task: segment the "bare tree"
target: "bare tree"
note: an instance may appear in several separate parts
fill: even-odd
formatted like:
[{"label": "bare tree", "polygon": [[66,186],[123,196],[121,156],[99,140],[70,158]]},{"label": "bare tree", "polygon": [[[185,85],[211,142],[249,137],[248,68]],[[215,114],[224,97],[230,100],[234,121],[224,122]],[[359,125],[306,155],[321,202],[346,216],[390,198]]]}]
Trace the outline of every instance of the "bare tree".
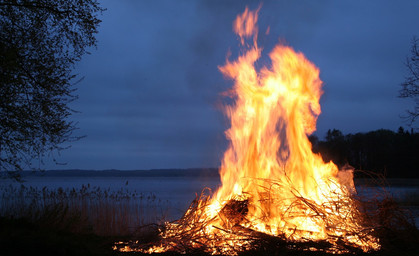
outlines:
[{"label": "bare tree", "polygon": [[416,121],[419,116],[419,49],[418,47],[419,39],[415,37],[412,40],[412,44],[409,57],[407,57],[406,64],[407,69],[408,67],[409,75],[405,79],[405,81],[401,84],[402,88],[399,92],[399,97],[404,98],[413,98],[415,105],[413,109],[407,111],[407,116],[404,117],[409,121],[410,125],[411,125]]},{"label": "bare tree", "polygon": [[68,0],[64,1],[48,0],[0,0],[0,171],[6,171],[10,173],[27,168],[35,168],[30,165],[34,159],[42,159],[47,153],[56,152],[64,148],[62,143],[77,139],[72,133],[77,125],[68,119],[74,111],[67,105],[77,98],[74,87],[76,77],[73,73],[74,65],[85,54],[88,47],[95,46],[97,41],[95,37],[100,20],[98,16],[104,9],[100,7],[96,0]]}]

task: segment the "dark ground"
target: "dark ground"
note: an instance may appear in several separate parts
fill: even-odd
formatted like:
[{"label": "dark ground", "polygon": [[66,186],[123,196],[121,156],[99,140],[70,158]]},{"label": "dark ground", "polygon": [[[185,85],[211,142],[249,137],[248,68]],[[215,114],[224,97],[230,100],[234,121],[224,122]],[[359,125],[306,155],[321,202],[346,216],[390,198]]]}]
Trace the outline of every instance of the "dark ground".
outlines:
[{"label": "dark ground", "polygon": [[[115,251],[112,248],[117,241],[126,241],[139,239],[136,237],[132,237],[99,236],[93,233],[83,221],[76,218],[68,218],[62,222],[62,220],[56,221],[56,217],[47,216],[36,221],[31,221],[27,219],[13,219],[4,217],[0,217],[0,256],[5,255],[64,255],[118,255],[122,256],[139,255],[147,255],[140,253],[123,253]],[[417,228],[400,229],[401,225],[396,223],[402,223],[396,219],[398,216],[390,213],[384,213],[389,215],[389,223],[384,223],[385,228],[380,231],[380,239],[383,243],[383,250],[377,252],[367,253],[358,253],[357,255],[385,256],[396,255],[419,256],[419,232]],[[269,244],[263,249],[242,253],[239,255],[332,255],[323,252],[291,251],[283,247],[273,244]],[[386,181],[391,185],[410,186],[417,187],[419,183],[418,179],[390,179]],[[368,179],[357,179],[355,182],[362,185],[377,185]],[[383,209],[393,209],[394,202],[390,202],[390,204],[384,205]],[[166,252],[158,255],[181,255],[183,254],[172,252]],[[140,241],[150,240],[150,236],[146,235]],[[208,255],[196,251],[193,255]],[[413,203],[417,205],[419,199],[415,198]],[[208,171],[212,174],[213,170]]]},{"label": "dark ground", "polygon": [[[126,256],[133,255],[146,255],[141,253],[123,253],[114,251],[112,248],[115,241],[126,241],[131,238],[125,237],[105,237],[87,233],[74,233],[64,230],[50,227],[46,224],[32,223],[24,219],[16,219],[0,218],[0,255],[65,255],[122,255]],[[356,255],[385,255],[383,256],[392,255],[419,255],[419,244],[411,241],[418,241],[418,238],[412,240],[412,235],[418,236],[417,231],[416,234],[409,234],[410,238],[402,237],[395,237],[391,247],[383,251],[368,253],[361,253]],[[241,255],[330,255],[330,254],[319,252],[312,252],[292,251],[282,248],[274,246],[270,247],[268,245],[265,249],[256,251],[241,253]],[[168,252],[157,255],[182,255],[178,253]],[[207,254],[196,252],[191,255],[205,255]],[[398,236],[395,232],[394,236]]]}]

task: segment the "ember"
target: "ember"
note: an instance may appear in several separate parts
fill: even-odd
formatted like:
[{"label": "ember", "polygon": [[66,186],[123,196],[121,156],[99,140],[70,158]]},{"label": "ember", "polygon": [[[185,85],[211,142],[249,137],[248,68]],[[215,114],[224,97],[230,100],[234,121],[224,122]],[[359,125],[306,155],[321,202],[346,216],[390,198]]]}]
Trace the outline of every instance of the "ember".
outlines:
[{"label": "ember", "polygon": [[[204,192],[201,196],[195,200],[182,218],[172,223],[167,223],[160,231],[161,240],[157,243],[144,245],[133,243],[126,247],[119,247],[121,251],[128,250],[147,252],[177,251],[185,254],[197,250],[213,254],[229,254],[234,255],[242,251],[255,249],[266,241],[273,241],[289,249],[304,250],[316,250],[337,253],[378,250],[380,246],[377,238],[372,235],[373,230],[357,207],[357,202],[351,195],[356,192],[352,181],[348,181],[348,173],[339,175],[338,167],[331,162],[325,164],[320,155],[313,153],[307,136],[315,131],[317,118],[321,111],[319,101],[322,92],[318,69],[301,53],[297,53],[290,47],[277,45],[269,55],[272,63],[270,67],[264,67],[257,71],[253,64],[261,57],[262,50],[257,44],[258,29],[256,25],[259,10],[250,11],[246,8],[243,14],[237,16],[233,27],[245,51],[235,62],[227,60],[226,64],[218,69],[228,78],[234,79],[234,87],[225,94],[234,99],[235,103],[226,107],[225,111],[231,122],[231,126],[225,133],[231,144],[225,153],[220,170],[222,185],[214,194]],[[253,40],[250,44],[246,43],[249,38]]]}]

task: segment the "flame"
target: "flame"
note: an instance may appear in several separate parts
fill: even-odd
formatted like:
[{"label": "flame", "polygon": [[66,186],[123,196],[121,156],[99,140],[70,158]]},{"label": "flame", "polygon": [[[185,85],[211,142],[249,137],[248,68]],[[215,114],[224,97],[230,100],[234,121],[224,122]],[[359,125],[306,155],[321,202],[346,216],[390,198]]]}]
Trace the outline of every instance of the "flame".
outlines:
[{"label": "flame", "polygon": [[[247,7],[242,15],[238,15],[233,25],[233,29],[240,38],[241,45],[246,49],[235,61],[228,60],[219,69],[225,77],[234,81],[234,87],[225,94],[234,99],[234,104],[225,107],[225,112],[232,124],[225,134],[230,143],[225,153],[220,170],[222,184],[212,197],[201,197],[184,215],[186,222],[168,223],[162,237],[168,241],[154,248],[150,252],[178,249],[174,238],[183,232],[194,233],[196,237],[189,242],[192,247],[199,247],[204,244],[207,251],[214,254],[231,254],[231,248],[243,246],[251,242],[245,239],[233,239],[246,232],[261,233],[283,238],[288,241],[326,241],[336,247],[334,252],[346,252],[339,244],[340,241],[365,251],[379,249],[378,239],[365,232],[365,227],[355,201],[351,197],[354,187],[341,181],[337,166],[332,162],[324,163],[320,155],[312,153],[310,142],[307,137],[315,131],[317,118],[321,112],[319,100],[323,92],[318,68],[301,53],[295,52],[290,46],[278,45],[268,54],[272,64],[256,70],[255,63],[261,58],[262,50],[257,44],[258,29],[256,25],[260,8],[250,12]],[[244,44],[249,38],[253,39],[250,45]],[[200,223],[200,229],[195,227]]]},{"label": "flame", "polygon": [[[236,60],[231,62],[227,60],[226,64],[218,69],[227,77],[234,81],[234,86],[228,94],[235,99],[235,103],[225,108],[226,115],[231,119],[231,127],[225,132],[230,144],[225,153],[220,170],[222,185],[213,198],[207,212],[208,216],[216,216],[229,200],[240,198],[248,201],[248,210],[244,226],[273,235],[285,235],[287,239],[297,240],[302,239],[321,240],[336,236],[342,237],[366,250],[379,247],[377,242],[373,237],[367,243],[336,230],[357,230],[361,224],[354,220],[348,221],[347,216],[353,216],[356,209],[350,198],[350,191],[354,189],[341,184],[338,176],[339,170],[333,162],[324,163],[320,155],[312,152],[310,143],[307,137],[315,131],[317,118],[321,111],[319,101],[322,94],[322,82],[319,77],[319,69],[302,54],[294,51],[290,46],[277,45],[270,54],[271,66],[256,70],[255,64],[261,56],[262,49],[256,45],[258,29],[256,25],[259,9],[253,12],[246,8],[243,14],[238,16],[234,23],[234,30],[240,37],[243,46],[245,38],[253,37],[253,44]],[[301,199],[307,200],[305,205],[297,202]],[[332,223],[325,221],[325,215]]]}]

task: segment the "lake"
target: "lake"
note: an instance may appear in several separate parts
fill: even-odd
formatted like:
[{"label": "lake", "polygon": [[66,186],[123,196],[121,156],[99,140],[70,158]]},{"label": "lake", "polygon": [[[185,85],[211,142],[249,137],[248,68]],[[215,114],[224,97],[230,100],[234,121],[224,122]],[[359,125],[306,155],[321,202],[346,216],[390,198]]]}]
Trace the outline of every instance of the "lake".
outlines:
[{"label": "lake", "polygon": [[[167,176],[119,176],[82,176],[47,176],[30,175],[23,178],[25,182],[21,183],[7,179],[0,179],[0,186],[19,186],[34,187],[40,189],[46,187],[49,189],[56,189],[60,188],[67,189],[79,189],[83,186],[96,187],[103,189],[109,189],[113,191],[122,190],[147,195],[152,194],[157,198],[161,207],[169,209],[166,213],[169,220],[173,220],[181,217],[195,197],[201,193],[203,189],[207,187],[215,191],[220,184],[219,176],[215,175],[201,176],[197,175],[192,177],[183,175],[167,177]],[[396,198],[400,198],[419,195],[419,186],[398,186],[391,186],[384,188]],[[357,186],[358,193],[362,195],[373,196],[380,193],[382,189],[375,187]],[[416,207],[411,207],[417,223],[419,225],[419,212]]]}]

